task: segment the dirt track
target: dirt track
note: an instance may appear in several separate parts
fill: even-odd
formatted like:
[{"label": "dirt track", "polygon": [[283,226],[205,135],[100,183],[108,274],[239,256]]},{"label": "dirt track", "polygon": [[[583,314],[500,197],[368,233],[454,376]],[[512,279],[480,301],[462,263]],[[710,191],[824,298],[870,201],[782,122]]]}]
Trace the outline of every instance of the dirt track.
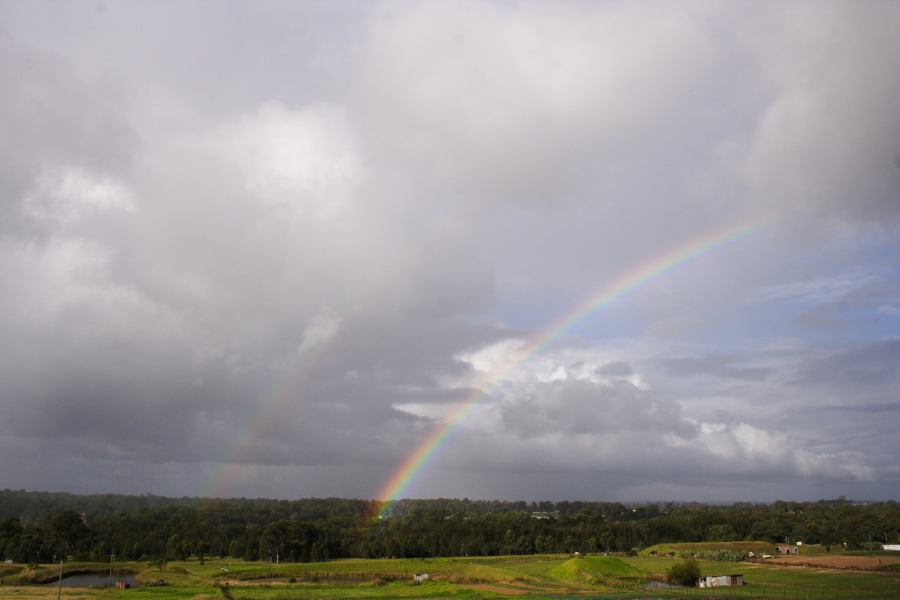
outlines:
[{"label": "dirt track", "polygon": [[464,587],[504,595],[524,595],[529,592],[525,589],[520,589],[487,584],[468,584]]}]

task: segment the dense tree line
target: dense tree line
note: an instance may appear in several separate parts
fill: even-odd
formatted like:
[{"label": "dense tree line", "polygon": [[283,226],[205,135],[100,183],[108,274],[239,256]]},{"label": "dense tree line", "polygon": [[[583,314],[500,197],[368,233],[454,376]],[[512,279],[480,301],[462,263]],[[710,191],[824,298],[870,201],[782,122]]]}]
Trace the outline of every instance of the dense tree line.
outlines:
[{"label": "dense tree line", "polygon": [[340,499],[305,499],[301,500],[164,498],[155,496],[97,495],[93,496],[0,490],[0,557],[20,562],[49,562],[65,556],[80,560],[105,560],[112,552],[120,559],[178,560],[193,556],[233,557],[252,560],[308,561],[348,557],[418,557],[612,551],[625,552],[663,542],[748,539],[778,542],[788,539],[858,549],[873,543],[900,542],[900,506],[897,502],[855,503],[843,499],[813,502],[741,503],[727,506],[675,503],[631,505],[605,502],[518,502],[455,500],[404,500],[392,504],[383,519],[376,517],[378,505],[372,501]]}]

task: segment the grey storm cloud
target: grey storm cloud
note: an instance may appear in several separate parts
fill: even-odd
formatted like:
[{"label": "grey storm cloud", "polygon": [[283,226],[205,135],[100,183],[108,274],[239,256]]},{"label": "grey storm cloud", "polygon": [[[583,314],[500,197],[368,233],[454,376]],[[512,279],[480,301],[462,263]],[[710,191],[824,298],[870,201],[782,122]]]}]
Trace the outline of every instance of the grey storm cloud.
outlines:
[{"label": "grey storm cloud", "polygon": [[757,4],[686,3],[414,2],[241,3],[0,3],[0,122],[7,137],[0,154],[0,477],[6,486],[80,491],[369,496],[450,409],[482,383],[486,365],[625,272],[704,233],[756,217],[768,223],[757,236],[713,252],[625,296],[565,333],[490,389],[410,492],[418,495],[624,497],[674,496],[740,500],[750,494],[896,496],[896,443],[870,448],[863,432],[890,435],[881,416],[897,403],[898,261],[900,82],[895,76],[900,11],[894,3],[806,2]]},{"label": "grey storm cloud", "polygon": [[663,366],[668,370],[681,376],[705,375],[723,378],[756,380],[764,378],[770,373],[770,369],[763,367],[754,367],[736,366],[730,363],[741,357],[722,355],[709,355],[701,357],[667,358],[662,361]]}]

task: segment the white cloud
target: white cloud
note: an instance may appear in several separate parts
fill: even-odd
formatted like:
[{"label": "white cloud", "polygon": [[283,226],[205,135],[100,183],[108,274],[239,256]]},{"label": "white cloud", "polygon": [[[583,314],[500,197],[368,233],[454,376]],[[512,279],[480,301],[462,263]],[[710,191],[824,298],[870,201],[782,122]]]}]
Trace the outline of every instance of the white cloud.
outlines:
[{"label": "white cloud", "polygon": [[22,209],[27,215],[36,219],[67,223],[110,211],[131,211],[135,209],[136,204],[133,192],[127,185],[113,177],[74,166],[46,170],[37,180],[32,188],[25,196],[22,202]]},{"label": "white cloud", "polygon": [[866,287],[888,281],[887,273],[881,269],[863,269],[835,276],[819,277],[809,280],[785,283],[761,290],[753,296],[756,301],[765,302],[783,300],[788,300],[807,305],[816,305],[837,302]]},{"label": "white cloud", "polygon": [[337,106],[317,105],[291,109],[278,102],[270,101],[261,105],[254,114],[243,116],[221,126],[204,140],[203,144],[209,152],[223,157],[243,175],[247,191],[263,202],[290,208],[303,215],[321,219],[335,218],[352,199],[363,178],[362,158],[357,138],[346,115]]},{"label": "white cloud", "polygon": [[327,344],[338,334],[341,323],[340,317],[330,310],[326,310],[314,316],[305,327],[300,345],[297,351],[298,355],[303,355]]},{"label": "white cloud", "polygon": [[885,304],[887,305],[882,305],[877,308],[880,313],[892,316],[900,316],[900,306]]},{"label": "white cloud", "polygon": [[[695,377],[692,365],[684,375],[672,375],[652,369],[659,356],[648,362],[640,340],[630,347],[621,340],[618,346],[552,350],[517,366],[515,374],[488,392],[455,436],[467,450],[455,449],[449,463],[458,466],[476,453],[491,457],[488,462],[496,468],[511,467],[646,473],[663,469],[668,475],[653,475],[676,482],[685,477],[722,476],[730,481],[765,476],[789,476],[798,482],[827,481],[873,481],[878,473],[851,444],[836,443],[823,448],[814,440],[822,434],[814,420],[787,427],[783,418],[784,405],[776,398],[766,398],[768,383],[758,378],[746,379],[743,371],[757,369],[734,363],[737,358],[696,360],[698,366],[705,364],[708,392],[719,392],[710,405],[696,399],[677,400],[676,377]],[[771,357],[750,359],[751,364],[765,361],[779,378],[778,369],[796,370],[798,361],[817,360],[816,352],[803,358],[795,354],[781,361],[777,349]],[[449,410],[446,405],[411,405],[401,407],[416,415],[437,419]],[[492,357],[484,363],[494,364],[510,344],[497,344],[469,356]],[[737,411],[728,421],[708,420],[729,411]],[[644,390],[630,383],[633,378],[650,381]],[[656,345],[657,353],[678,351]],[[742,382],[739,387],[730,386],[732,381]]]}]

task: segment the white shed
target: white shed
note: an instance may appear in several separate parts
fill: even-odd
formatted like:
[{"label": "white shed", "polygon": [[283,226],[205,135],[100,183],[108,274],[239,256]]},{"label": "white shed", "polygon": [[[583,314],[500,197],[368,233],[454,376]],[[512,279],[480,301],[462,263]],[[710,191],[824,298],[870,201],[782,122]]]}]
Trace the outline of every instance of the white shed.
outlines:
[{"label": "white shed", "polygon": [[745,585],[742,574],[734,574],[730,575],[710,576],[702,576],[698,581],[698,588],[728,587],[741,586]]}]

